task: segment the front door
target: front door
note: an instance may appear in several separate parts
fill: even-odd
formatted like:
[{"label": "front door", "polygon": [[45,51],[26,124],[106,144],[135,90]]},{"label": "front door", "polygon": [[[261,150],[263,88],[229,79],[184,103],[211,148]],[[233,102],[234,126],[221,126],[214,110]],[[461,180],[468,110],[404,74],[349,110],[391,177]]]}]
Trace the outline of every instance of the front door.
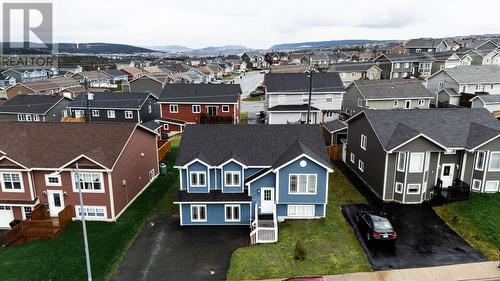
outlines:
[{"label": "front door", "polygon": [[455,164],[442,164],[441,177],[442,183],[442,187],[448,187],[452,185],[453,183],[454,176],[454,172]]},{"label": "front door", "polygon": [[209,116],[213,116],[217,115],[217,107],[215,106],[208,106],[207,108],[208,114]]},{"label": "front door", "polygon": [[273,212],[274,204],[275,204],[274,199],[274,188],[261,188],[261,213],[271,213]]},{"label": "front door", "polygon": [[64,206],[63,191],[61,190],[48,190],[47,192],[49,208],[50,216],[53,217],[57,217],[60,211],[64,210]]}]

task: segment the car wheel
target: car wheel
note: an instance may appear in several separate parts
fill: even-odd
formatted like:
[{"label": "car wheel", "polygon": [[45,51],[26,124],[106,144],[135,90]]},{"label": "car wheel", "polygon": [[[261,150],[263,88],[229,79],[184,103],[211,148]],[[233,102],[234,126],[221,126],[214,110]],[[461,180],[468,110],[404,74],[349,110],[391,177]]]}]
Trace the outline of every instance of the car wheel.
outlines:
[{"label": "car wheel", "polygon": [[367,231],[366,235],[367,241],[370,241],[371,239],[371,237],[369,233]]}]

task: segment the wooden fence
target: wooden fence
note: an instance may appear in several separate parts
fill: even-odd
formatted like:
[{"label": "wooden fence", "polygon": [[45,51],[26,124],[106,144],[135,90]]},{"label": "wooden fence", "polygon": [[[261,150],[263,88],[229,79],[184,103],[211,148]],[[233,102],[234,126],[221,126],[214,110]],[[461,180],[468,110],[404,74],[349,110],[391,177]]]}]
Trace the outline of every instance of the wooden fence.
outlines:
[{"label": "wooden fence", "polygon": [[343,148],[342,144],[334,144],[329,146],[328,147],[328,152],[330,161],[333,161],[342,160],[342,152]]},{"label": "wooden fence", "polygon": [[158,140],[158,158],[160,161],[167,157],[168,155],[171,151],[171,146],[170,139],[169,139],[165,141],[161,140]]}]

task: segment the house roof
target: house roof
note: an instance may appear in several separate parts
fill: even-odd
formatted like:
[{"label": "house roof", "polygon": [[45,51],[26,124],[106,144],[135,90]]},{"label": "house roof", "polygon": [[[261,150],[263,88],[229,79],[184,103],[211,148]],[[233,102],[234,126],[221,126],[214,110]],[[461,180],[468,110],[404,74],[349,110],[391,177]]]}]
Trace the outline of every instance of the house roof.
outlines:
[{"label": "house roof", "polygon": [[349,87],[355,86],[359,90],[361,95],[367,100],[386,99],[413,98],[432,98],[435,96],[426,89],[420,80],[398,79],[392,79],[390,80],[355,80]]},{"label": "house roof", "polygon": [[485,104],[496,104],[500,103],[500,95],[492,95],[489,94],[485,95],[478,95],[475,97],[471,99],[471,101],[475,99],[479,99]]},{"label": "house roof", "polygon": [[160,102],[206,102],[229,103],[237,103],[237,102],[242,91],[239,84],[166,84],[159,99]]},{"label": "house roof", "polygon": [[298,125],[230,125],[212,124],[210,125],[187,125],[183,134],[175,165],[182,166],[198,158],[212,166],[220,165],[229,159],[234,158],[248,166],[272,166],[286,159],[292,159],[307,151],[307,155],[330,168],[330,164],[319,125],[308,125],[304,124]]},{"label": "house roof", "polygon": [[447,94],[448,95],[452,97],[461,96],[461,94],[457,92],[454,88],[445,88],[443,89],[439,91],[438,90],[438,94],[442,93],[442,92]]},{"label": "house roof", "polygon": [[19,85],[24,86],[36,92],[40,92],[44,91],[55,90],[75,86],[80,86],[79,81],[70,77],[55,77],[36,81],[29,81],[17,84],[12,87]]},{"label": "house roof", "polygon": [[17,95],[12,98],[8,100],[2,105],[0,107],[0,113],[8,113],[41,114],[45,114],[52,108],[62,100],[67,98],[61,96],[43,95]]},{"label": "house roof", "polygon": [[129,74],[133,75],[133,76],[142,74],[142,70],[138,68],[134,67],[125,67],[120,70],[124,71]]},{"label": "house roof", "polygon": [[233,193],[223,192],[220,190],[215,190],[208,193],[191,193],[182,190],[178,190],[176,194],[176,201],[179,202],[247,202],[251,203],[252,199],[247,193]]},{"label": "house roof", "polygon": [[[500,83],[500,66],[496,65],[465,65],[463,66],[459,66],[455,68],[451,68],[440,70],[447,73],[455,80],[460,84],[466,84],[489,83]],[[436,72],[433,76],[437,74]]]},{"label": "house roof", "polygon": [[408,54],[402,53],[404,54],[383,54],[376,58],[385,57],[390,61],[393,62],[431,62],[432,60],[430,57],[422,53],[416,54]]},{"label": "house roof", "polygon": [[52,168],[57,169],[82,155],[87,157],[110,169],[118,158],[129,137],[138,125],[134,123],[74,123],[52,122],[0,122],[0,134],[2,138],[0,149],[10,158],[28,168]]},{"label": "house roof", "polygon": [[490,42],[499,47],[498,43],[493,40],[489,39],[486,39],[482,40],[474,40],[474,41],[470,43],[468,47],[472,49],[476,49],[479,48],[485,44]]},{"label": "house roof", "polygon": [[332,64],[328,71],[347,72],[364,72],[373,67],[377,65],[373,62],[362,62],[356,63],[352,62],[350,63],[340,63]]},{"label": "house roof", "polygon": [[[156,97],[149,93],[111,93],[108,92],[104,93],[93,93],[93,100],[90,100],[89,103],[90,108],[99,108],[106,109],[110,108],[121,109],[140,109],[142,106],[150,96],[156,99]],[[67,106],[73,108],[86,108],[87,106],[86,95],[80,95]]]},{"label": "house roof", "polygon": [[295,65],[291,64],[293,65],[272,65],[270,68],[269,73],[304,73],[310,70],[310,66],[306,64],[301,64]]},{"label": "house roof", "polygon": [[459,52],[455,51],[448,51],[444,52],[436,52],[424,53],[427,55],[431,58],[436,61],[445,61],[447,60],[454,55],[455,55],[459,58],[461,58],[468,52],[462,51]]},{"label": "house roof", "polygon": [[418,38],[416,39],[411,39],[407,42],[405,47],[408,48],[436,48],[443,40],[444,39],[424,38]]},{"label": "house roof", "polygon": [[127,73],[124,72],[120,70],[116,69],[105,69],[107,70],[102,70],[102,72],[106,73],[108,76],[115,77],[127,76]]},{"label": "house roof", "polygon": [[[310,80],[309,75],[304,73],[265,73],[264,84],[266,86],[267,92],[308,92]],[[337,72],[330,72],[326,73],[313,73],[312,92],[344,92],[345,90],[339,75]]]},{"label": "house roof", "polygon": [[436,109],[387,110],[366,110],[348,120],[348,123],[363,114],[365,115],[371,125],[384,149],[389,151],[422,134],[436,143],[449,149],[458,148],[473,149],[479,145],[499,135],[500,133],[500,123],[485,109],[457,108],[438,108]]},{"label": "house roof", "polygon": [[324,123],[323,125],[329,132],[333,132],[344,129],[347,129],[347,125],[344,121],[337,119],[335,119],[335,120]]},{"label": "house roof", "polygon": [[141,125],[152,131],[155,131],[162,126],[157,120],[152,120],[145,122],[141,123]]},{"label": "house roof", "polygon": [[[308,104],[294,104],[292,105],[277,105],[268,109],[267,111],[307,111],[308,109]],[[311,106],[311,111],[319,111],[319,109],[315,107]]]}]

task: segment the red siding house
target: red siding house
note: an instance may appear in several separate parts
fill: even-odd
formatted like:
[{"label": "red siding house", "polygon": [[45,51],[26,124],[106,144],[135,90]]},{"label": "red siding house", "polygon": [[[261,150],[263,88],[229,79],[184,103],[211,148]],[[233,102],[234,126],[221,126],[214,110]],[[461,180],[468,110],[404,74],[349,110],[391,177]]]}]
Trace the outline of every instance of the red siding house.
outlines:
[{"label": "red siding house", "polygon": [[205,124],[214,123],[239,124],[240,118],[240,101],[241,89],[239,84],[167,84],[164,89],[159,99],[161,111],[161,118],[157,120],[162,124],[161,133],[162,136],[172,135],[181,132],[186,124]]},{"label": "red siding house", "polygon": [[92,220],[115,221],[122,213],[146,188],[158,176],[158,167],[156,134],[139,124],[131,123],[27,123],[1,122],[0,133],[2,140],[0,147],[0,228],[8,228],[11,220],[27,218],[35,205],[44,203],[48,208],[50,216],[54,217],[69,204],[74,206],[73,218],[78,218],[80,213],[78,190],[75,167],[78,162],[86,218]]}]

